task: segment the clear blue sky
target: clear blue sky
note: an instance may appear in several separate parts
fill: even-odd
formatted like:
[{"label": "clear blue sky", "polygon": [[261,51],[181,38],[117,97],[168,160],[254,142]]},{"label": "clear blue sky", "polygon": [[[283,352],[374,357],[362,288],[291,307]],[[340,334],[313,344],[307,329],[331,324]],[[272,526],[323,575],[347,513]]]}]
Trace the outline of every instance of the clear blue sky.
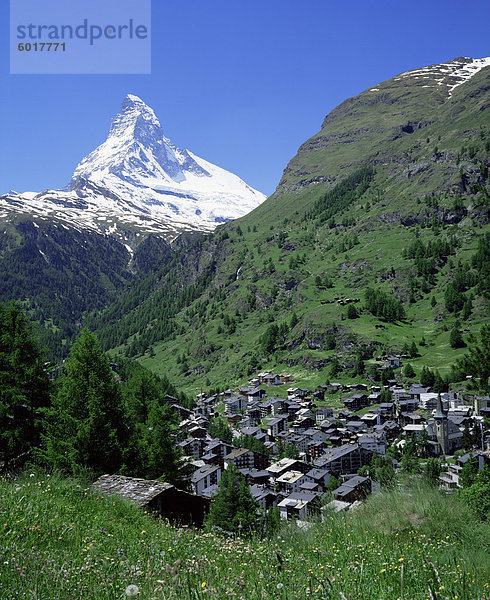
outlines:
[{"label": "clear blue sky", "polygon": [[128,92],[138,95],[155,110],[167,135],[176,145],[187,148],[206,159],[239,175],[249,184],[269,195],[273,192],[289,159],[295,154],[299,145],[319,130],[324,116],[343,100],[401,72],[429,64],[440,63],[459,56],[481,57],[490,55],[490,2],[486,0],[419,0],[400,2],[395,0],[342,2],[323,0],[153,0],[152,21],[152,75],[9,75],[8,35],[8,1],[0,1],[0,136],[0,194],[12,189],[22,191],[61,187],[68,182],[77,162],[105,139],[111,120],[119,110],[121,100]]}]

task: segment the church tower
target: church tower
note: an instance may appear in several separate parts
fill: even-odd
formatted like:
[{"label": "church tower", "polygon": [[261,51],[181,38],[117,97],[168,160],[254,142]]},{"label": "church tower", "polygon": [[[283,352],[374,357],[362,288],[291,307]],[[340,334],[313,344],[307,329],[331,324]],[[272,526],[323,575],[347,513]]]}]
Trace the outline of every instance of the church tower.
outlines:
[{"label": "church tower", "polygon": [[441,396],[442,395],[438,394],[437,402],[436,411],[434,415],[435,423],[435,430],[437,441],[438,441],[442,451],[442,454],[447,454],[449,450],[448,427],[448,418],[447,411],[444,410],[442,402]]}]

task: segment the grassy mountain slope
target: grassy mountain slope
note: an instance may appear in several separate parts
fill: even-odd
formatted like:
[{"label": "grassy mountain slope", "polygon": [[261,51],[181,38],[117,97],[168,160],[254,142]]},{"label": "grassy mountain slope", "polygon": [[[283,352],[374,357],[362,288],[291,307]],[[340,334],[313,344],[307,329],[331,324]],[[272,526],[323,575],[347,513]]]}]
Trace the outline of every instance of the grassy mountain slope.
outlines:
[{"label": "grassy mountain slope", "polygon": [[[326,117],[320,132],[303,144],[286,169],[276,192],[253,212],[177,252],[164,270],[128,293],[122,301],[91,321],[107,347],[136,356],[149,368],[166,373],[185,390],[244,382],[249,374],[264,369],[291,372],[301,384],[323,383],[328,376],[332,357],[337,356],[344,367],[353,367],[356,350],[370,348],[365,357],[372,360],[384,350],[400,351],[405,343],[417,343],[420,355],[411,362],[418,373],[423,364],[440,370],[444,374],[464,349],[450,348],[450,330],[459,319],[463,333],[476,332],[487,317],[488,271],[472,267],[471,258],[483,243],[488,226],[488,170],[490,143],[488,124],[490,68],[485,69],[455,89],[449,98],[434,81],[394,78],[342,103]],[[363,308],[366,287],[370,286],[401,302],[407,318],[388,323]],[[461,260],[463,271],[472,272],[473,281],[462,287],[467,309],[448,310],[446,296]],[[450,248],[427,256],[428,264],[402,253],[418,240],[433,250],[439,243]],[[344,297],[358,299],[359,318],[346,319],[347,308],[333,299]],[[273,324],[280,328],[271,344],[263,337]],[[299,321],[290,327],[293,312]]]},{"label": "grassy mountain slope", "polygon": [[34,474],[14,481],[0,480],[1,507],[0,583],[4,597],[17,599],[104,600],[124,597],[128,586],[137,586],[138,597],[175,599],[224,598],[276,599],[361,597],[367,599],[408,597],[416,600],[430,598],[482,598],[488,595],[488,562],[489,524],[477,522],[467,507],[456,498],[419,485],[373,495],[361,509],[343,516],[334,515],[304,531],[290,523],[271,539],[225,539],[187,527],[177,528],[153,518],[134,505],[117,498],[104,498],[75,481]]}]

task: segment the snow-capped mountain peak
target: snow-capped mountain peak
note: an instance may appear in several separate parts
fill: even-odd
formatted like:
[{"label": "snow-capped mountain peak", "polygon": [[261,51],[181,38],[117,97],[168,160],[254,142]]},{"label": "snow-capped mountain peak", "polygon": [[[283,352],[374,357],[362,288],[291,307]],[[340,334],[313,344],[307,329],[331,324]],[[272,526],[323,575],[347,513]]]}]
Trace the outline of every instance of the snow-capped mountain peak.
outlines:
[{"label": "snow-capped mountain peak", "polygon": [[156,178],[164,182],[180,184],[185,178],[184,168],[203,175],[210,175],[198,166],[190,157],[187,151],[177,149],[165,135],[162,127],[153,110],[136,96],[128,94],[123,101],[120,112],[113,121],[106,141],[80,162],[74,173],[74,178],[82,177],[88,179],[103,181],[108,174],[114,175],[130,183],[137,185],[153,185]]},{"label": "snow-capped mountain peak", "polygon": [[106,140],[78,164],[68,187],[62,190],[51,190],[36,194],[9,195],[2,197],[11,210],[51,216],[69,221],[72,226],[94,229],[115,235],[118,229],[136,231],[140,233],[160,233],[171,240],[183,231],[211,231],[220,223],[235,219],[249,212],[265,200],[265,196],[249,186],[237,176],[195,155],[187,149],[180,149],[167,138],[155,113],[145,102],[135,95],[129,94],[123,100],[120,111],[113,120]]}]

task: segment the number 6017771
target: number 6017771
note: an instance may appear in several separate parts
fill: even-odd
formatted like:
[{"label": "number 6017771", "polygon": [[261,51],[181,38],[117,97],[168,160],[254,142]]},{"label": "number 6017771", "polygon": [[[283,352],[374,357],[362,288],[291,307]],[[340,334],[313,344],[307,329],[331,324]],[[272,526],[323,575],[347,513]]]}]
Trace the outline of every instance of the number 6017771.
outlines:
[{"label": "number 6017771", "polygon": [[26,51],[28,52],[33,51],[37,52],[62,51],[66,51],[66,46],[65,42],[60,43],[58,42],[39,42],[31,43],[28,42],[24,43],[18,43],[18,51]]}]

